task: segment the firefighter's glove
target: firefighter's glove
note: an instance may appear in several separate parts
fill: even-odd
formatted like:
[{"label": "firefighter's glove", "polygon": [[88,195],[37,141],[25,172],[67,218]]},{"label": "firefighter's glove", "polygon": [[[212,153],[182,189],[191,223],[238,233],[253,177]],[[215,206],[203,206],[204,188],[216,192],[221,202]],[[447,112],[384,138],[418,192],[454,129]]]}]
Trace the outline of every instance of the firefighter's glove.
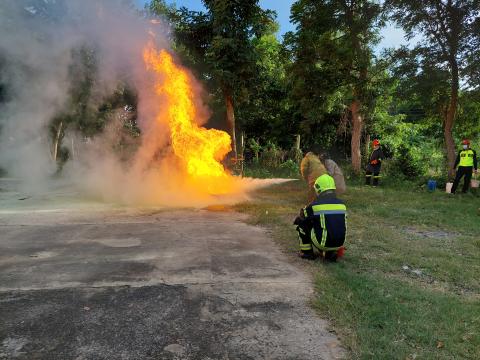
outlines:
[{"label": "firefighter's glove", "polygon": [[372,159],[371,164],[374,165],[378,164],[378,160],[373,160]]}]

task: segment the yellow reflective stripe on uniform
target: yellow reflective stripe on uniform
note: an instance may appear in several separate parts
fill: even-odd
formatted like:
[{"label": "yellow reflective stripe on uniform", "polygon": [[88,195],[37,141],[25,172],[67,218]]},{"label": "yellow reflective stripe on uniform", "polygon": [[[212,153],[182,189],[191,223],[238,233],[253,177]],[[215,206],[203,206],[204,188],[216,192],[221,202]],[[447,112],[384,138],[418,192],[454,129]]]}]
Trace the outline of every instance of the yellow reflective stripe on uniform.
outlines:
[{"label": "yellow reflective stripe on uniform", "polygon": [[320,219],[321,217],[322,231],[322,237],[321,246],[322,248],[325,247],[326,242],[327,238],[327,230],[325,222],[325,215],[323,214],[321,214]]},{"label": "yellow reflective stripe on uniform", "polygon": [[325,219],[324,214],[321,214],[320,216],[320,220],[321,228],[324,229],[326,228]]},{"label": "yellow reflective stripe on uniform", "polygon": [[320,250],[324,251],[334,251],[340,249],[340,247],[325,247]]},{"label": "yellow reflective stripe on uniform", "polygon": [[303,209],[304,213],[304,216],[307,217],[308,217],[308,214],[306,208]]},{"label": "yellow reflective stripe on uniform", "polygon": [[312,229],[311,232],[311,238],[314,245],[319,249],[321,248],[321,246],[318,241],[316,237],[316,235],[314,229]]},{"label": "yellow reflective stripe on uniform", "polygon": [[302,250],[306,251],[308,250],[312,250],[312,248],[311,244],[304,244],[301,237],[299,235],[298,239],[299,237],[299,249]]},{"label": "yellow reflective stripe on uniform", "polygon": [[346,242],[348,229],[347,222],[347,215],[345,215],[345,237],[344,242]]},{"label": "yellow reflective stripe on uniform", "polygon": [[325,211],[342,210],[346,211],[346,206],[343,204],[321,204],[317,205],[313,205],[312,208],[314,212],[319,211]]},{"label": "yellow reflective stripe on uniform", "polygon": [[312,207],[314,214],[314,215],[329,214],[335,215],[336,214],[345,214],[346,212],[346,206],[343,204],[323,204],[319,205],[313,205]]}]

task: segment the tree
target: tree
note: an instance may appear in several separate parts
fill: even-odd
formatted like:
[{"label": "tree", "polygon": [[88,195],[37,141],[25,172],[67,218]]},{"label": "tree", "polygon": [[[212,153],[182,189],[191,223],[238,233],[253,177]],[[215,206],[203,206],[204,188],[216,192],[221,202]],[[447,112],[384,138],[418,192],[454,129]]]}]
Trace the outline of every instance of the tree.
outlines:
[{"label": "tree", "polygon": [[[227,120],[232,132],[232,146],[235,157],[237,157],[236,141],[235,98],[245,92],[249,82],[254,78],[256,61],[254,47],[251,40],[256,37],[260,37],[272,20],[272,13],[261,9],[257,0],[232,1],[224,0],[202,0],[207,10],[206,12],[195,12],[182,8],[174,14],[168,10],[170,20],[174,22],[176,48],[187,60],[187,65],[192,65],[202,74],[201,78],[215,84],[222,94],[226,111]],[[160,6],[159,11],[165,13],[165,6]],[[157,11],[155,7],[150,7],[153,11]]]},{"label": "tree", "polygon": [[[304,0],[298,0],[292,7],[292,20],[297,26],[297,31],[290,40],[293,45],[295,64],[292,74],[296,77],[294,91],[298,92],[304,97],[303,104],[318,110],[306,117],[318,116],[323,110],[317,106],[309,106],[312,101],[321,102],[324,109],[332,109],[333,105],[341,103],[347,107],[350,117],[351,125],[351,156],[352,166],[355,172],[359,174],[361,167],[361,138],[369,106],[368,102],[372,100],[370,88],[371,76],[370,71],[373,56],[372,47],[378,40],[378,31],[383,23],[382,9],[379,3],[367,0],[330,0],[326,1]],[[305,89],[312,94],[305,93]]]},{"label": "tree", "polygon": [[292,129],[291,116],[288,107],[288,97],[286,83],[286,61],[282,45],[276,35],[279,28],[278,23],[272,22],[271,27],[260,37],[252,38],[252,44],[255,52],[256,62],[254,70],[256,74],[248,84],[248,96],[240,97],[237,112],[241,123],[241,127],[247,136],[259,139],[262,144],[270,140],[283,147],[290,148],[295,138],[291,135],[296,131]]},{"label": "tree", "polygon": [[240,1],[222,0],[202,0],[212,17],[213,35],[212,42],[207,55],[210,59],[214,76],[217,80],[224,96],[228,123],[232,128],[232,134],[233,150],[236,158],[237,156],[235,128],[234,93],[248,86],[248,81],[254,78],[255,54],[251,39],[255,37],[260,37],[271,20],[268,12],[263,11],[258,4],[259,0],[244,0]]},{"label": "tree", "polygon": [[480,21],[480,2],[476,0],[427,0],[423,1],[399,0],[387,0],[386,5],[393,15],[393,19],[405,29],[408,39],[412,39],[419,31],[423,36],[423,41],[415,46],[414,52],[418,65],[418,71],[425,71],[425,67],[435,73],[442,73],[447,75],[446,81],[448,85],[447,99],[442,112],[444,139],[447,157],[447,162],[450,173],[452,174],[456,150],[453,134],[453,130],[458,108],[460,84],[461,80],[473,83],[473,75],[478,74],[479,68],[478,58],[479,52],[478,44]]}]

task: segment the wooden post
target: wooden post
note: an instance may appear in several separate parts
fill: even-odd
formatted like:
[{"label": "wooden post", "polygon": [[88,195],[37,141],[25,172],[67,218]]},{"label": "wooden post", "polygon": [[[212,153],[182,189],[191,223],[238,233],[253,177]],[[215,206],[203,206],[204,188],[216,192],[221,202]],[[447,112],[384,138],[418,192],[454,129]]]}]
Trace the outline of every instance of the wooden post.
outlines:
[{"label": "wooden post", "polygon": [[63,123],[61,121],[57,129],[56,137],[54,142],[53,155],[54,160],[56,163],[58,154],[59,141],[62,129]]},{"label": "wooden post", "polygon": [[371,138],[369,134],[366,136],[365,151],[366,156],[367,158],[370,154],[370,148]]},{"label": "wooden post", "polygon": [[75,158],[75,154],[74,139],[72,135],[71,142],[72,156],[72,160],[76,159]]},{"label": "wooden post", "polygon": [[241,154],[240,152],[241,160],[240,175],[243,179],[244,171],[244,160],[245,142],[245,134],[242,130],[241,137]]}]

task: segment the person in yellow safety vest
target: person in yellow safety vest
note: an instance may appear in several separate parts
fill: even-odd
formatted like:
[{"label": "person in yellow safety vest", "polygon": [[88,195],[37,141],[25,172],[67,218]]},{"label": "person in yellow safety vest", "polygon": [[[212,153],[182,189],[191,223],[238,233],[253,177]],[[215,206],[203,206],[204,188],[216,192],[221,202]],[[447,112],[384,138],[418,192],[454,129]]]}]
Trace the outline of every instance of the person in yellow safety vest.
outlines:
[{"label": "person in yellow safety vest", "polygon": [[316,193],[314,188],[314,184],[317,178],[323,175],[328,173],[324,165],[319,158],[319,157],[312,152],[308,152],[302,160],[301,162],[300,169],[302,177],[306,182],[308,187],[308,203],[312,202],[316,197]]},{"label": "person in yellow safety vest", "polygon": [[326,260],[336,261],[338,257],[343,256],[345,238],[347,230],[346,217],[346,207],[344,203],[336,197],[335,190],[335,181],[330,175],[324,174],[317,179],[314,184],[315,191],[318,195],[314,201],[300,211],[299,215],[294,222],[299,238],[300,256],[305,259],[314,260],[316,256],[314,249],[318,250]]},{"label": "person in yellow safety vest", "polygon": [[477,174],[477,161],[476,152],[470,148],[470,142],[468,139],[464,139],[462,142],[463,149],[458,153],[454,166],[454,171],[458,167],[453,185],[452,186],[451,193],[454,194],[462,177],[464,177],[464,182],[462,192],[465,193],[467,192],[469,187],[473,171]]}]

